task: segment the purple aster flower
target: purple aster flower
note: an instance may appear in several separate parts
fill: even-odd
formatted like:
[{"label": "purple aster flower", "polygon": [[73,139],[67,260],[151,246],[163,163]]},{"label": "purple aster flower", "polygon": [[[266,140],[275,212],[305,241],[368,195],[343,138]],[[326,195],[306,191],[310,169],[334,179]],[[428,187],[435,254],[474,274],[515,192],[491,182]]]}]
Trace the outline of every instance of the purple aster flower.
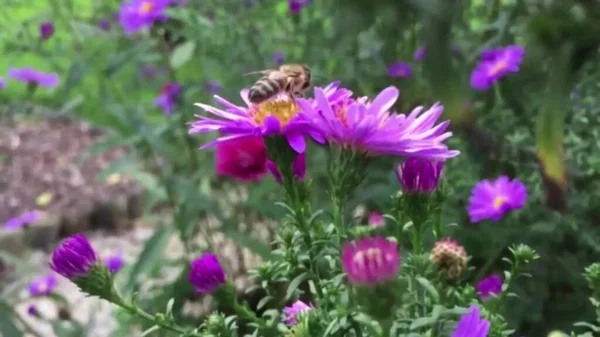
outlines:
[{"label": "purple aster flower", "polygon": [[45,22],[40,24],[39,28],[40,32],[40,36],[41,40],[47,40],[52,37],[55,31],[55,28],[53,23],[49,22]]},{"label": "purple aster flower", "polygon": [[426,50],[426,46],[424,45],[422,45],[415,51],[413,57],[415,61],[422,61],[425,55]]},{"label": "purple aster flower", "polygon": [[407,63],[401,61],[397,61],[389,66],[387,72],[388,72],[388,76],[398,78],[407,78],[411,76],[412,76],[412,67]]},{"label": "purple aster flower", "polygon": [[22,228],[35,222],[40,218],[40,213],[37,211],[29,211],[17,216],[12,218],[8,220],[4,223],[4,228],[9,229],[15,229]]},{"label": "purple aster flower", "polygon": [[503,280],[500,276],[496,274],[492,274],[478,282],[476,286],[477,293],[479,294],[482,300],[488,299],[491,295],[496,295],[500,293],[502,289]]},{"label": "purple aster flower", "polygon": [[521,69],[519,67],[524,57],[525,53],[524,48],[518,45],[510,45],[504,48],[486,50],[482,54],[480,60],[471,74],[471,80],[470,80],[472,88],[482,91],[489,89],[494,83],[507,74],[517,72]]},{"label": "purple aster flower", "polygon": [[444,163],[441,161],[431,161],[424,159],[410,157],[397,167],[396,171],[396,175],[402,187],[402,190],[407,193],[428,194],[436,190],[441,176]]},{"label": "purple aster flower", "polygon": [[161,94],[154,100],[154,104],[162,109],[165,114],[171,114],[175,106],[176,100],[179,95],[181,91],[181,86],[176,83],[168,83],[163,86],[161,90]]},{"label": "purple aster flower", "polygon": [[[304,100],[298,100],[306,116],[311,119],[314,124],[329,142],[345,147],[350,147],[362,152],[372,155],[389,155],[410,156],[431,159],[443,159],[456,156],[460,152],[450,149],[442,142],[451,136],[451,132],[445,132],[449,124],[449,120],[436,125],[435,124],[442,114],[444,108],[438,104],[433,105],[430,109],[424,112],[422,107],[417,107],[408,115],[391,113],[389,111],[396,101],[399,95],[398,89],[394,87],[388,87],[378,94],[373,101],[367,101],[366,98],[354,99],[344,98],[348,93],[338,89],[327,98],[324,90],[320,88],[315,88],[315,99],[314,103]],[[343,96],[338,101],[333,100],[337,96]]]},{"label": "purple aster flower", "polygon": [[101,19],[100,21],[99,19],[98,26],[99,28],[105,31],[109,31],[110,29],[111,24],[109,20],[107,19]]},{"label": "purple aster flower", "polygon": [[54,88],[58,86],[59,80],[58,74],[54,73],[45,73],[35,69],[28,67],[22,68],[10,68],[8,71],[8,77],[28,84],[33,85],[50,88]]},{"label": "purple aster flower", "polygon": [[29,288],[29,292],[31,296],[46,296],[52,293],[58,284],[58,280],[54,274],[50,274],[39,278],[30,283]]},{"label": "purple aster flower", "polygon": [[221,84],[219,82],[212,80],[206,80],[203,85],[204,89],[205,90],[212,94],[217,94],[222,88]]},{"label": "purple aster flower", "polygon": [[[305,152],[298,154],[294,160],[292,164],[292,171],[294,175],[294,178],[300,181],[304,180],[306,173],[306,156]],[[267,164],[267,168],[271,173],[276,181],[281,184],[283,181],[283,177],[275,162],[268,160],[266,164]]]},{"label": "purple aster flower", "polygon": [[225,283],[226,279],[225,273],[223,268],[215,255],[209,253],[205,253],[199,258],[191,262],[191,271],[189,277],[189,281],[199,293],[209,294],[215,291]]},{"label": "purple aster flower", "polygon": [[270,99],[258,104],[251,103],[248,98],[248,89],[243,89],[240,94],[247,106],[243,107],[237,106],[217,95],[213,95],[215,99],[225,110],[220,109],[201,103],[196,103],[195,105],[220,118],[216,119],[203,116],[196,116],[200,119],[191,123],[190,134],[214,132],[220,132],[221,136],[215,140],[202,146],[201,149],[205,149],[220,143],[242,138],[257,136],[267,137],[278,135],[284,135],[291,148],[299,153],[304,152],[306,148],[305,135],[310,135],[316,142],[325,142],[314,125],[304,115],[298,104],[301,99],[293,99],[285,93],[281,93]]},{"label": "purple aster flower", "polygon": [[490,322],[487,320],[482,318],[480,312],[479,308],[475,306],[471,306],[466,314],[462,315],[451,337],[487,337],[489,333],[490,327]]},{"label": "purple aster flower", "polygon": [[273,62],[277,65],[280,65],[284,63],[285,57],[283,53],[279,51],[277,51],[273,53],[272,58]]},{"label": "purple aster flower", "polygon": [[132,34],[142,29],[152,27],[155,21],[167,21],[167,16],[164,12],[173,1],[171,0],[130,0],[122,4],[119,13],[119,21],[127,34]]},{"label": "purple aster flower", "polygon": [[71,280],[86,275],[92,266],[98,262],[97,256],[88,239],[82,234],[76,234],[64,240],[63,240],[53,253],[50,265],[55,272]]},{"label": "purple aster flower", "polygon": [[471,193],[467,209],[471,223],[476,223],[486,219],[490,219],[496,223],[508,212],[513,210],[522,208],[525,204],[527,197],[527,190],[525,185],[517,179],[510,180],[507,176],[501,176],[494,181],[484,180],[477,183]]},{"label": "purple aster flower", "polygon": [[398,272],[400,265],[400,256],[396,242],[380,237],[373,238],[369,237],[350,242],[345,244],[342,252],[342,267],[348,278],[350,283],[360,285],[373,285],[382,283],[394,279]]},{"label": "purple aster flower", "polygon": [[292,14],[298,14],[309,4],[309,0],[290,0],[288,1],[289,7],[289,12]]},{"label": "purple aster flower", "polygon": [[119,253],[111,255],[110,255],[104,259],[104,263],[107,267],[110,272],[114,274],[118,272],[123,268],[124,264],[124,259],[123,254],[124,253],[120,252]]},{"label": "purple aster flower", "polygon": [[312,310],[313,308],[305,303],[299,300],[298,300],[290,306],[285,307],[282,312],[286,315],[281,319],[284,323],[290,326],[293,326],[297,324],[297,317],[302,313]]},{"label": "purple aster flower", "polygon": [[40,317],[40,315],[39,311],[35,305],[34,304],[30,304],[27,309],[28,316],[29,315],[33,317]]},{"label": "purple aster flower", "polygon": [[385,218],[379,212],[375,211],[374,211],[369,214],[368,220],[369,226],[376,227],[381,227],[385,225]]}]

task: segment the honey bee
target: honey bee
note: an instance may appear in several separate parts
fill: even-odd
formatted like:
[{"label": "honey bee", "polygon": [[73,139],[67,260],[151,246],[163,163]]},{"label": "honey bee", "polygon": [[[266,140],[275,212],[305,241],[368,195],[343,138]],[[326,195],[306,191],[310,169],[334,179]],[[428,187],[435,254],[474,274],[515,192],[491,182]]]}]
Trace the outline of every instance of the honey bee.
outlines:
[{"label": "honey bee", "polygon": [[292,97],[302,97],[302,92],[306,90],[310,85],[311,81],[311,71],[309,67],[303,64],[283,64],[277,69],[271,69],[250,73],[248,74],[259,73],[263,75],[250,89],[248,94],[248,98],[253,104],[258,104],[271,98],[281,92],[285,92]]}]

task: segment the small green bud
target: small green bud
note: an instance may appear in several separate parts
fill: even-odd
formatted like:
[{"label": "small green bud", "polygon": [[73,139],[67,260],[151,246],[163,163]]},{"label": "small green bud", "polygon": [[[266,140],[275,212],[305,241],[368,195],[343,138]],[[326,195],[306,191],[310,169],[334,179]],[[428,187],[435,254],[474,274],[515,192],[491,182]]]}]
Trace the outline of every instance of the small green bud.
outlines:
[{"label": "small green bud", "polygon": [[112,274],[104,264],[100,263],[97,263],[91,266],[87,274],[77,277],[72,280],[82,291],[92,296],[97,296],[110,302],[118,304],[119,303],[123,303],[123,301],[116,291],[114,287]]},{"label": "small green bud", "polygon": [[521,264],[527,264],[534,260],[536,260],[540,258],[536,251],[530,247],[524,244],[515,245],[511,250],[515,259],[515,261]]}]

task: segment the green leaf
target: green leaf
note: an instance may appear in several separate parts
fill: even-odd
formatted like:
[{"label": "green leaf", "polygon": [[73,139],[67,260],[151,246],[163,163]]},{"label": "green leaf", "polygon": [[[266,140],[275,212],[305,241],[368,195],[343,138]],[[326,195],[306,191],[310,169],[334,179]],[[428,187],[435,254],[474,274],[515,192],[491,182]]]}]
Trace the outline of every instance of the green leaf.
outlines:
[{"label": "green leaf", "polygon": [[257,310],[262,310],[262,308],[268,304],[273,298],[272,296],[266,296],[260,300],[257,305]]},{"label": "green leaf", "polygon": [[286,291],[286,293],[285,300],[289,300],[294,293],[300,285],[301,283],[310,278],[309,274],[305,272],[300,274],[293,279],[290,283]]},{"label": "green leaf", "polygon": [[193,56],[196,47],[196,43],[193,41],[187,41],[176,48],[172,54],[170,60],[171,67],[175,69],[179,68],[189,61],[190,61]]},{"label": "green leaf", "polygon": [[15,313],[10,305],[4,301],[0,301],[0,336],[11,337],[20,337],[25,335],[17,328],[14,322],[14,317]]},{"label": "green leaf", "polygon": [[71,90],[79,85],[83,79],[89,68],[86,64],[80,61],[74,61],[69,68],[66,77],[65,83],[63,87],[62,93],[63,101],[67,100],[71,92]]},{"label": "green leaf", "polygon": [[436,288],[432,285],[430,281],[422,277],[417,277],[416,279],[419,284],[425,288],[425,289],[434,300],[436,304],[437,303],[439,302],[439,294]]},{"label": "green leaf", "polygon": [[415,330],[426,327],[432,326],[438,320],[434,317],[422,317],[414,320],[410,326],[410,330]]}]

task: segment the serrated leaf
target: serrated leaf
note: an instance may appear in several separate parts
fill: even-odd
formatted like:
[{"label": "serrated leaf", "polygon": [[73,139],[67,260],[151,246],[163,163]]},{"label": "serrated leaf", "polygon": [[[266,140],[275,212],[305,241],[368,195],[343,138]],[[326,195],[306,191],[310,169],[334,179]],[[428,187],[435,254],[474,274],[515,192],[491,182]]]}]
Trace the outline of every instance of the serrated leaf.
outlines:
[{"label": "serrated leaf", "polygon": [[193,41],[188,41],[176,47],[170,58],[170,63],[172,68],[177,69],[179,68],[189,61],[190,61],[193,56],[196,47],[196,43]]},{"label": "serrated leaf", "polygon": [[294,278],[290,283],[286,291],[285,300],[289,300],[293,294],[303,281],[307,280],[311,277],[310,276],[309,274],[305,272],[306,273],[302,273]]},{"label": "serrated leaf", "polygon": [[437,290],[430,281],[422,277],[417,277],[416,279],[419,284],[423,287],[424,287],[428,294],[434,299],[435,303],[439,303],[439,293]]}]

